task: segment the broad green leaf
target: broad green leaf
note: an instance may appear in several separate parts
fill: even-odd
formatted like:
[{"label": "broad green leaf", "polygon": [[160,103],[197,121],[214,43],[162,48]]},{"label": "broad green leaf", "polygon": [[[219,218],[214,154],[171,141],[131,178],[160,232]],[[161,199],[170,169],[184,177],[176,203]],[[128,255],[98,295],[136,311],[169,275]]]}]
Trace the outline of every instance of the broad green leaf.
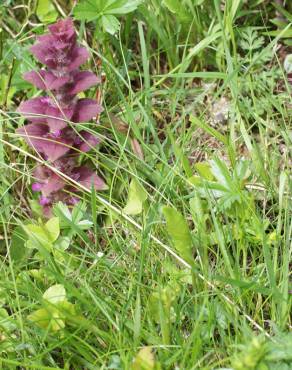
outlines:
[{"label": "broad green leaf", "polygon": [[28,239],[26,234],[21,226],[17,226],[13,231],[12,238],[11,237],[10,255],[12,260],[16,262],[20,260],[25,256],[26,250],[25,244],[27,240]]},{"label": "broad green leaf", "polygon": [[143,208],[143,203],[145,202],[147,198],[147,194],[146,192],[139,182],[134,178],[133,178],[130,185],[128,199],[127,203],[123,211],[127,214],[130,215],[136,215],[142,212]]},{"label": "broad green leaf", "polygon": [[58,310],[54,309],[48,310],[44,308],[42,308],[35,311],[31,314],[28,316],[28,320],[32,321],[33,322],[38,326],[44,329],[50,329],[51,332],[56,332],[64,328],[65,326],[65,321],[60,318],[60,314]]},{"label": "broad green leaf", "polygon": [[64,286],[59,284],[56,284],[47,289],[43,295],[43,307],[35,311],[30,315],[29,314],[28,319],[34,322],[38,326],[53,332],[59,331],[65,327],[65,319],[73,317],[76,317],[76,314],[74,305],[66,300],[66,292]]},{"label": "broad green leaf", "polygon": [[24,230],[25,230],[29,237],[29,239],[26,244],[28,247],[33,248],[38,248],[41,246],[49,250],[51,249],[52,245],[49,235],[45,227],[32,224],[30,224],[24,226]]},{"label": "broad green leaf", "polygon": [[155,366],[155,360],[152,348],[150,347],[142,347],[144,348],[140,349],[138,353],[134,359],[132,365],[132,370],[153,370]]},{"label": "broad green leaf", "polygon": [[49,235],[49,237],[51,241],[52,242],[56,241],[59,236],[60,232],[59,218],[57,217],[52,217],[45,225],[45,227]]},{"label": "broad green leaf", "polygon": [[183,259],[184,258],[189,264],[193,263],[192,248],[192,240],[189,228],[187,223],[183,216],[175,209],[171,207],[164,206],[162,210],[166,221],[167,230],[173,240],[174,245],[177,250]]},{"label": "broad green leaf", "polygon": [[23,227],[29,238],[30,239],[26,242],[26,246],[30,248],[38,248],[41,246],[47,249],[47,250],[51,250],[53,241],[56,241],[60,233],[59,218],[57,217],[53,217],[44,225],[39,225],[31,224],[23,226]]},{"label": "broad green leaf", "polygon": [[53,304],[56,304],[65,300],[66,298],[66,292],[64,286],[60,284],[56,284],[47,289],[43,295],[43,299]]},{"label": "broad green leaf", "polygon": [[101,17],[101,20],[104,30],[109,33],[113,35],[118,32],[120,27],[120,23],[116,17],[112,15],[105,15]]},{"label": "broad green leaf", "polygon": [[42,22],[47,23],[53,22],[57,19],[58,15],[58,14],[51,0],[38,0],[38,5],[36,11],[36,13],[38,17]]}]

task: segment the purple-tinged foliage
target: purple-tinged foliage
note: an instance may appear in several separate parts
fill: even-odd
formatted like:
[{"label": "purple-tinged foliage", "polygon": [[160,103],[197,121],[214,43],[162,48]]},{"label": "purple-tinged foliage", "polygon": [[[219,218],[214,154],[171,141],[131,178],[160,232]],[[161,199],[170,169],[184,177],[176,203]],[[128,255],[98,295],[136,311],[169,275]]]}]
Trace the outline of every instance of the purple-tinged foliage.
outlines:
[{"label": "purple-tinged foliage", "polygon": [[[78,45],[72,19],[61,20],[48,27],[49,33],[37,38],[37,43],[31,47],[32,54],[42,63],[46,65],[46,69],[27,72],[23,77],[38,88],[49,92],[49,96],[44,96],[31,99],[21,103],[18,110],[30,123],[16,130],[38,154],[41,158],[49,162],[51,167],[55,168],[57,172],[43,165],[37,167],[34,174],[36,181],[32,186],[32,191],[41,192],[40,203],[43,207],[45,215],[49,215],[53,204],[57,201],[62,201],[74,205],[79,198],[71,195],[79,190],[74,185],[74,181],[89,189],[94,186],[96,190],[102,190],[106,188],[104,181],[100,178],[89,168],[77,165],[77,157],[80,152],[86,152],[93,148],[99,143],[99,139],[94,135],[86,131],[77,131],[74,123],[87,122],[102,113],[102,108],[94,99],[78,98],[77,94],[99,83],[101,79],[89,71],[78,70],[80,66],[89,58],[89,54],[85,47]],[[61,172],[64,176],[57,174]]]}]

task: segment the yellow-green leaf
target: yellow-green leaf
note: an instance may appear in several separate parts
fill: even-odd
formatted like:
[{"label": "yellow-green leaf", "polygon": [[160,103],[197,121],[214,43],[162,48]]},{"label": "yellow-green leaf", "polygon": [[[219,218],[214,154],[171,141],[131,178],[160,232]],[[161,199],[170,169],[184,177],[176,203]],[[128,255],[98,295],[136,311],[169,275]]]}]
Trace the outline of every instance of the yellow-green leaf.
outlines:
[{"label": "yellow-green leaf", "polygon": [[65,300],[66,298],[66,292],[64,286],[60,284],[56,284],[47,289],[43,295],[43,298],[49,302],[53,304],[56,304]]},{"label": "yellow-green leaf", "polygon": [[45,225],[45,227],[49,235],[49,237],[51,241],[52,242],[56,241],[59,236],[60,232],[59,218],[57,217],[52,217]]},{"label": "yellow-green leaf", "polygon": [[131,182],[129,190],[128,200],[123,212],[129,215],[136,215],[141,213],[143,209],[143,203],[146,201],[147,197],[147,193],[139,182],[134,178]]},{"label": "yellow-green leaf", "polygon": [[152,347],[143,347],[138,353],[134,359],[133,363],[132,364],[132,370],[153,370],[155,366],[155,361],[153,352],[151,348]]},{"label": "yellow-green leaf", "polygon": [[58,14],[51,0],[38,0],[38,5],[36,11],[36,13],[38,17],[42,22],[47,23],[53,22],[57,19],[58,15]]},{"label": "yellow-green leaf", "polygon": [[174,245],[176,249],[179,253],[181,257],[185,259],[189,264],[193,263],[192,250],[192,240],[189,228],[187,223],[183,216],[175,209],[171,207],[164,206],[162,210],[166,221],[167,230],[171,237],[173,241]]},{"label": "yellow-green leaf", "polygon": [[32,321],[33,322],[38,326],[45,329],[49,329],[52,332],[56,332],[64,328],[65,326],[65,322],[60,317],[59,311],[57,310],[48,310],[44,308],[35,311],[31,314],[28,316],[28,320]]},{"label": "yellow-green leaf", "polygon": [[197,171],[200,175],[200,176],[209,181],[212,181],[214,178],[211,168],[210,164],[207,162],[199,162],[195,164],[195,167]]},{"label": "yellow-green leaf", "polygon": [[51,247],[51,241],[49,237],[49,235],[46,229],[42,226],[35,225],[34,224],[30,224],[28,225],[22,226],[28,235],[29,239],[26,245],[32,248],[38,248],[41,246],[40,245],[46,248],[46,249],[50,249]]}]

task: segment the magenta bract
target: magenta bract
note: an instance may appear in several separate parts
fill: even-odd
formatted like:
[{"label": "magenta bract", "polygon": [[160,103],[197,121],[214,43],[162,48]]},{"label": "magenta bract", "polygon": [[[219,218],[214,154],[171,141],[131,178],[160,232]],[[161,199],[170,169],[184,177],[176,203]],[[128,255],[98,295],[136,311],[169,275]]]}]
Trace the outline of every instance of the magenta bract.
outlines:
[{"label": "magenta bract", "polygon": [[[49,33],[37,38],[37,43],[31,47],[31,53],[47,67],[38,71],[26,72],[23,77],[38,88],[49,92],[49,96],[44,96],[31,99],[21,103],[18,110],[30,123],[16,130],[38,154],[42,158],[50,162],[50,166],[59,171],[53,170],[45,166],[38,166],[34,173],[36,181],[32,186],[32,191],[41,191],[40,203],[44,208],[45,215],[49,215],[52,204],[60,200],[72,205],[76,203],[78,198],[69,193],[78,191],[70,179],[89,189],[94,186],[96,190],[102,190],[106,188],[105,182],[89,168],[82,166],[77,166],[77,157],[80,152],[87,152],[98,144],[99,140],[95,135],[83,130],[79,132],[73,123],[87,122],[101,113],[103,108],[94,100],[85,98],[79,99],[77,94],[99,83],[101,79],[90,71],[79,70],[80,65],[89,58],[89,54],[85,47],[78,45],[73,21],[69,18],[48,26]],[[60,176],[58,171],[64,175]]]}]

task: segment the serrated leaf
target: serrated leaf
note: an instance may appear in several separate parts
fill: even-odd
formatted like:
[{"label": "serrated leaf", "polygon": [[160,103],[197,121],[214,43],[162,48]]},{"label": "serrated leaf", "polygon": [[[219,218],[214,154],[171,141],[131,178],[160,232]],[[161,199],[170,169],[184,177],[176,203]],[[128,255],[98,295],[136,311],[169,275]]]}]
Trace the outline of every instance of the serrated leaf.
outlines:
[{"label": "serrated leaf", "polygon": [[[59,202],[55,205],[54,210],[58,216],[61,212],[61,215],[65,217],[67,220],[71,221],[72,219],[72,215],[67,205],[61,202]],[[75,210],[75,207],[74,208]],[[74,213],[74,210],[73,211]]]},{"label": "serrated leaf", "polygon": [[64,286],[60,284],[56,284],[47,289],[43,295],[43,299],[53,304],[56,304],[65,300],[66,298],[66,292]]},{"label": "serrated leaf", "polygon": [[119,21],[113,15],[121,15],[129,13],[133,11],[141,4],[143,0],[83,0],[78,3],[74,9],[74,15],[76,19],[86,21],[92,21],[96,19],[100,18],[104,28],[108,33],[114,34],[118,29]]},{"label": "serrated leaf", "polygon": [[101,19],[102,25],[105,31],[113,35],[118,32],[120,27],[120,23],[116,17],[112,15],[105,15],[101,17]]},{"label": "serrated leaf", "polygon": [[134,178],[131,182],[129,189],[129,191],[128,200],[126,205],[123,210],[125,214],[132,215],[136,215],[141,213],[143,209],[143,203],[146,201],[147,197],[147,193],[139,182]]},{"label": "serrated leaf", "polygon": [[83,21],[87,21],[89,22],[94,20],[100,17],[100,13],[98,8],[95,2],[87,1],[79,1],[77,5],[75,7],[73,13],[75,17],[75,19]]},{"label": "serrated leaf", "polygon": [[220,159],[214,159],[216,160],[211,160],[210,162],[212,173],[220,184],[224,186],[226,189],[230,189],[233,185],[232,182],[232,178],[229,172],[228,168],[224,162],[219,160]]},{"label": "serrated leaf", "polygon": [[182,214],[172,207],[164,206],[162,210],[166,221],[167,230],[171,237],[173,241],[175,247],[181,256],[183,258],[189,263],[193,263],[192,248],[192,240],[189,228],[187,223]]},{"label": "serrated leaf", "polygon": [[264,43],[264,37],[260,36],[258,36],[258,32],[250,27],[248,28],[247,28],[245,32],[242,33],[242,38],[240,42],[240,45],[242,49],[249,51],[256,50],[260,48]]}]

